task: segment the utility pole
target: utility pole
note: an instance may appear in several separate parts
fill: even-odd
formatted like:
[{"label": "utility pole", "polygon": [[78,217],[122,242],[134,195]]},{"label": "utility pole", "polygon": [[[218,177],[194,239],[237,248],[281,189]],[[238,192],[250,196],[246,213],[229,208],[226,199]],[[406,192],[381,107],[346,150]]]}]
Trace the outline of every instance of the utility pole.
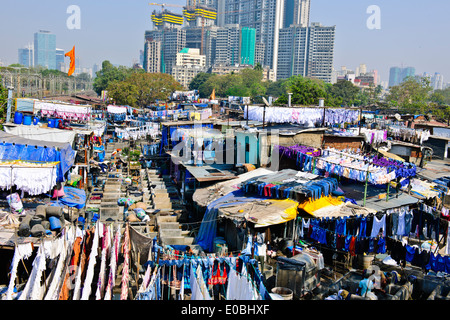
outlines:
[{"label": "utility pole", "polygon": [[11,118],[11,114],[12,104],[13,93],[14,87],[10,86],[7,87],[8,91],[7,109],[7,111],[6,122],[10,122]]}]

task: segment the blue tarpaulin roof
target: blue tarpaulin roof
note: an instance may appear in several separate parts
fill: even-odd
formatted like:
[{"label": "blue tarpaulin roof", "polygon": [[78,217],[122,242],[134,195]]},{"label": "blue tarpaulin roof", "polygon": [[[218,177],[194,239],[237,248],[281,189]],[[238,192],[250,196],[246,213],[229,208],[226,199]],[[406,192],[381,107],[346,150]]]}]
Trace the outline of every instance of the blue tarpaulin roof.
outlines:
[{"label": "blue tarpaulin roof", "polygon": [[43,162],[60,162],[57,166],[57,181],[60,182],[64,181],[64,175],[72,166],[74,164],[76,152],[74,151],[69,143],[60,143],[43,141],[28,139],[1,131],[0,132],[0,160],[17,160]]}]

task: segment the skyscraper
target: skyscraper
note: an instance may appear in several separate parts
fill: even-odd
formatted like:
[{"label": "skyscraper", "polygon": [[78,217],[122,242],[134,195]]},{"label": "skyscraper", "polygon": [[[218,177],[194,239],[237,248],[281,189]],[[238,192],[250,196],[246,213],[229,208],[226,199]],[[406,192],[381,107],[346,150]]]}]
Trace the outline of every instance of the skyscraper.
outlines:
[{"label": "skyscraper", "polygon": [[26,67],[33,67],[34,63],[34,54],[33,45],[28,45],[28,46],[24,48],[18,49],[18,63]]},{"label": "skyscraper", "polygon": [[[279,31],[283,26],[284,0],[218,0],[218,25],[238,24],[242,27],[255,28],[255,34],[256,42],[262,42],[264,45],[264,64],[275,70],[277,68],[278,54],[278,41]],[[223,15],[223,23],[221,20]]]},{"label": "skyscraper", "polygon": [[283,27],[286,28],[293,24],[298,25],[302,27],[308,27],[310,20],[310,4],[311,0],[284,0],[284,18]]},{"label": "skyscraper", "polygon": [[307,52],[307,65],[306,76],[319,79],[329,83],[331,82],[331,76],[333,67],[335,34],[335,26],[323,26],[319,23],[311,23],[311,25],[308,29],[309,33]]},{"label": "skyscraper", "polygon": [[196,75],[201,72],[206,72],[206,56],[200,54],[200,49],[184,48],[177,54],[177,58],[176,65],[172,69],[172,75],[176,81],[177,81],[187,89],[189,84]]},{"label": "skyscraper", "polygon": [[395,86],[400,84],[401,83],[408,77],[414,77],[415,75],[415,68],[411,67],[402,68],[398,67],[392,67],[390,68],[389,81],[389,87]]},{"label": "skyscraper", "polygon": [[219,27],[212,25],[214,26],[200,27],[188,27],[184,28],[186,35],[186,48],[194,48],[201,49],[202,43],[202,31],[203,33],[203,50],[201,50],[206,57],[206,66],[209,67],[214,63],[216,54],[215,50],[216,46],[217,35],[217,31]]},{"label": "skyscraper", "polygon": [[56,49],[56,66],[57,70],[62,71],[66,70],[65,69],[65,51],[62,49]]},{"label": "skyscraper", "polygon": [[434,90],[443,90],[444,88],[444,79],[443,75],[437,72],[435,74],[430,77],[430,85],[433,89]]},{"label": "skyscraper", "polygon": [[312,23],[310,27],[303,27],[295,24],[280,30],[278,62],[277,71],[276,75],[277,79],[285,79],[295,75],[316,78],[331,84],[333,67],[334,53],[335,26],[328,27],[323,26],[319,23]]},{"label": "skyscraper", "polygon": [[157,40],[153,39],[154,40],[148,40],[145,42],[144,55],[143,67],[146,72],[153,73],[161,73],[161,40]]},{"label": "skyscraper", "polygon": [[217,32],[216,47],[215,51],[216,53],[215,64],[228,66],[238,64],[240,63],[240,28],[238,24],[231,25],[227,25],[226,27],[219,28]]},{"label": "skyscraper", "polygon": [[[184,29],[176,27],[178,28],[165,28],[161,30],[156,30],[146,31],[145,35],[144,64],[144,69],[148,72],[158,72],[172,74],[172,68],[176,63],[176,56],[179,51],[185,47],[186,39],[186,33]],[[152,61],[158,61],[159,71],[156,71]],[[159,59],[154,55],[159,54]]]},{"label": "skyscraper", "polygon": [[41,30],[34,34],[34,58],[35,66],[40,66],[44,67],[48,69],[55,70],[57,69],[56,58],[56,35],[52,34],[48,31]]}]

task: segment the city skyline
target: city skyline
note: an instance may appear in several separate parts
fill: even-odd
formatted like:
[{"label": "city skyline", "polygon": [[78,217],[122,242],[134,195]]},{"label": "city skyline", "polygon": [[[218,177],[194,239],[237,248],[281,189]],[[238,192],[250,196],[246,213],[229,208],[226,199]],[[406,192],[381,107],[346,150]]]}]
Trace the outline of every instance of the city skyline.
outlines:
[{"label": "city skyline", "polygon": [[[396,66],[413,66],[418,74],[439,72],[446,79],[450,79],[450,66],[445,63],[445,56],[450,42],[436,30],[448,28],[450,24],[444,15],[450,7],[450,3],[443,1],[434,1],[424,6],[417,0],[409,1],[407,9],[405,1],[394,3],[383,1],[363,1],[349,0],[344,3],[330,0],[311,0],[310,22],[318,22],[326,26],[336,25],[334,60],[333,68],[338,69],[342,66],[354,67],[362,63],[366,64],[369,70],[378,70],[381,81],[388,81],[390,68]],[[18,62],[18,50],[33,42],[33,34],[41,30],[48,30],[57,36],[57,47],[67,51],[76,45],[78,58],[83,61],[84,66],[92,66],[108,59],[114,64],[130,66],[135,62],[139,62],[139,53],[143,48],[145,30],[152,30],[151,12],[159,7],[137,2],[109,1],[107,5],[102,1],[47,1],[36,3],[30,0],[23,0],[20,7],[20,15],[8,14],[0,23],[2,30],[9,30],[0,34],[0,41],[5,44],[0,49],[0,60],[7,65]],[[80,29],[70,30],[67,26],[67,21],[70,16],[66,9],[73,4],[79,6],[81,14]],[[380,8],[381,28],[373,30],[367,27],[367,21],[371,15],[366,8],[374,4]],[[19,9],[16,2],[8,0],[2,5],[6,11],[13,12]],[[20,28],[8,28],[13,22],[22,24]],[[185,1],[171,1],[170,4],[185,5]],[[182,9],[167,7],[176,13]]]}]

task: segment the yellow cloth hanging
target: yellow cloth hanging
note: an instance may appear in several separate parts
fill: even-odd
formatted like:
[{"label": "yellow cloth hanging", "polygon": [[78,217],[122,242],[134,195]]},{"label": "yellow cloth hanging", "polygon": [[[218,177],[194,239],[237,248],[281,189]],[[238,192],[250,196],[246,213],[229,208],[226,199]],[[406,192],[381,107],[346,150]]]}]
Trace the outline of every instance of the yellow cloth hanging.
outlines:
[{"label": "yellow cloth hanging", "polygon": [[332,205],[336,206],[340,205],[344,202],[336,198],[330,196],[326,196],[321,198],[314,201],[310,199],[305,201],[305,202],[299,204],[297,208],[302,209],[305,211],[309,214],[314,215],[314,212],[322,208]]}]

